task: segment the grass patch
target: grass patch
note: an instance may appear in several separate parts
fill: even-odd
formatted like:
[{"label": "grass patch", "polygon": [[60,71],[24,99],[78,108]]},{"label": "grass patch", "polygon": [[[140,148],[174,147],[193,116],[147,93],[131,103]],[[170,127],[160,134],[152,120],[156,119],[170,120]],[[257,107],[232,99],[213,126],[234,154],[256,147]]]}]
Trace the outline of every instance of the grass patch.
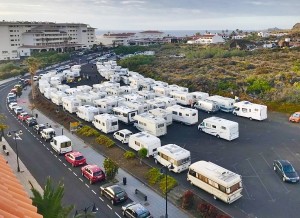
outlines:
[{"label": "grass patch", "polygon": [[268,102],[267,105],[269,110],[274,111],[280,112],[288,114],[291,114],[297,111],[300,111],[300,108],[299,104],[286,103],[280,102]]},{"label": "grass patch", "polygon": [[109,148],[115,145],[115,142],[108,137],[104,135],[99,135],[101,136],[98,136],[95,140],[98,144],[106,146],[108,148]]}]

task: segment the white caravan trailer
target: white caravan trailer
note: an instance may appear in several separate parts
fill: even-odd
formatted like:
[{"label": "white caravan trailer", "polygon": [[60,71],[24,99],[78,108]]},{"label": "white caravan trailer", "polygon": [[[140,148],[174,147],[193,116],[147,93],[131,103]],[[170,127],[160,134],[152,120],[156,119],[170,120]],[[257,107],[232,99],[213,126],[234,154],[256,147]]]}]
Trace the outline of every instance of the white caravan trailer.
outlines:
[{"label": "white caravan trailer", "polygon": [[80,102],[81,100],[81,104],[84,105],[90,105],[94,106],[94,101],[100,99],[101,99],[102,96],[100,96],[97,94],[81,93],[83,94],[77,94],[76,97]]},{"label": "white caravan trailer", "polygon": [[59,77],[51,77],[50,84],[52,87],[57,87],[55,86],[61,85],[61,81]]},{"label": "white caravan trailer", "polygon": [[84,120],[89,122],[93,121],[95,115],[99,114],[99,109],[93,106],[88,105],[78,106],[78,111],[76,113],[78,117]]},{"label": "white caravan trailer", "polygon": [[118,101],[115,99],[110,98],[106,97],[102,99],[98,99],[94,101],[94,106],[98,108],[100,113],[112,113],[112,110],[113,108],[118,106]]},{"label": "white caravan trailer", "polygon": [[168,87],[168,83],[160,81],[154,81],[155,86],[157,86]]},{"label": "white caravan trailer", "polygon": [[74,65],[71,67],[71,71],[74,72],[74,76],[76,77],[80,77],[81,65]]},{"label": "white caravan trailer", "polygon": [[168,111],[164,109],[159,108],[153,109],[152,109],[147,112],[153,115],[153,116],[160,117],[164,119],[165,119],[166,123],[167,126],[172,124],[172,112]]},{"label": "white caravan trailer", "polygon": [[93,119],[92,123],[95,127],[96,128],[101,131],[105,133],[109,133],[117,131],[119,127],[118,124],[118,119],[116,116],[105,113],[104,114],[96,115],[94,117],[94,121]]},{"label": "white caravan trailer", "polygon": [[242,102],[238,102],[234,103],[234,109],[233,114],[239,116],[245,117],[250,119],[251,120],[253,119],[261,121],[262,120],[267,119],[267,106],[258,104],[255,104],[248,101],[240,101]]},{"label": "white caravan trailer", "polygon": [[242,180],[241,176],[211,162],[203,161],[199,161],[190,165],[188,174],[187,175],[187,179],[191,184],[196,186],[213,195],[214,199],[219,199],[229,204],[233,202],[242,197]]},{"label": "white caravan trailer", "polygon": [[198,100],[205,100],[208,96],[209,98],[209,94],[205,92],[195,91],[197,92],[193,92],[189,93],[192,94],[194,101],[195,102]]},{"label": "white caravan trailer", "polygon": [[126,106],[136,110],[138,111],[138,114],[144,113],[148,111],[149,109],[149,105],[145,102],[127,101],[122,101],[121,103],[120,101],[120,105]]},{"label": "white caravan trailer", "polygon": [[144,97],[138,94],[134,93],[130,94],[126,94],[122,96],[125,98],[125,101],[129,101],[130,102],[135,101],[140,102],[144,102]]},{"label": "white caravan trailer", "polygon": [[120,86],[120,88],[116,87],[107,87],[109,88],[105,88],[107,89],[105,90],[108,96],[118,96],[123,95],[123,90],[122,90]]},{"label": "white caravan trailer", "polygon": [[234,106],[235,100],[231,98],[224,97],[217,95],[213,95],[215,96],[210,96],[205,99],[210,100],[216,102],[221,111],[228,112],[232,112],[234,108]]},{"label": "white caravan trailer", "polygon": [[70,86],[65,84],[61,84],[63,85],[59,85],[56,87],[58,91],[66,92],[65,91],[65,90],[70,88]]},{"label": "white caravan trailer", "polygon": [[130,84],[129,77],[127,76],[122,76],[120,77],[121,83],[122,81],[125,85],[129,85]]},{"label": "white caravan trailer", "polygon": [[135,116],[134,119],[138,122],[134,123],[134,125],[138,130],[147,132],[153,135],[158,137],[167,134],[167,127],[165,119],[158,117],[155,116],[148,113],[143,113]]},{"label": "white caravan trailer", "polygon": [[171,89],[167,87],[161,86],[155,86],[154,85],[153,90],[156,96],[163,96],[170,97],[170,95]]},{"label": "white caravan trailer", "polygon": [[169,85],[168,88],[172,91],[177,91],[188,92],[188,88],[180,86],[173,84],[174,85]]},{"label": "white caravan trailer", "polygon": [[188,169],[191,164],[191,156],[190,151],[187,150],[175,144],[168,144],[157,148],[157,153],[154,157],[155,161],[155,163],[159,163],[163,165],[164,166],[169,166],[172,164],[173,167],[169,169],[175,173],[179,173],[183,171]]},{"label": "white caravan trailer", "polygon": [[195,105],[193,106],[196,108],[200,110],[202,110],[208,113],[213,113],[218,111],[219,109],[219,108],[216,102],[210,100],[204,99],[206,100],[197,100]]},{"label": "white caravan trailer", "polygon": [[185,106],[189,106],[193,105],[194,102],[193,95],[187,92],[177,91],[173,91],[171,92],[170,93],[171,97],[175,99],[177,104],[183,105]]},{"label": "white caravan trailer", "polygon": [[198,112],[196,109],[192,109],[184,107],[177,105],[173,105],[175,106],[167,107],[166,110],[172,112],[172,117],[174,121],[179,121],[177,122],[183,123],[187,125],[192,125],[197,123],[198,121]]},{"label": "white caravan trailer", "polygon": [[65,92],[68,96],[74,95],[74,96],[79,93],[80,93],[78,89],[76,88],[68,88],[70,89],[66,89]]},{"label": "white caravan trailer", "polygon": [[53,87],[48,87],[50,88],[45,88],[44,91],[44,95],[47,99],[51,99],[51,93],[53,93],[57,92],[57,89]]},{"label": "white caravan trailer", "polygon": [[198,130],[215,136],[218,138],[222,138],[230,141],[235,139],[239,137],[239,127],[237,122],[232,121],[217,117],[212,117],[204,119],[200,124],[199,123]]},{"label": "white caravan trailer", "polygon": [[152,99],[150,100],[146,100],[146,102],[149,106],[149,110],[158,108],[165,109],[166,107],[166,103],[162,101],[160,101],[156,99]]},{"label": "white caravan trailer", "polygon": [[68,97],[63,97],[62,100],[63,109],[69,112],[70,113],[74,113],[78,111],[78,107],[82,105],[80,100],[76,99],[76,97],[72,96],[66,96]]},{"label": "white caravan trailer", "polygon": [[120,82],[120,80],[121,80],[119,75],[115,73],[109,76],[109,81],[114,82]]},{"label": "white caravan trailer", "polygon": [[137,151],[138,151],[142,148],[146,148],[148,152],[147,157],[152,156],[157,153],[157,148],[161,146],[161,142],[159,138],[146,132],[140,132],[135,134],[134,134],[129,137],[129,144],[128,142],[129,147]]},{"label": "white caravan trailer", "polygon": [[50,88],[50,83],[48,81],[44,80],[39,80],[39,89],[41,93],[44,93],[45,89],[46,88]]},{"label": "white caravan trailer", "polygon": [[153,99],[156,97],[154,92],[152,91],[143,90],[141,91],[137,91],[137,94],[141,96],[146,100]]},{"label": "white caravan trailer", "polygon": [[92,90],[92,87],[87,85],[81,85],[76,87],[78,91],[82,93],[82,92],[87,93]]},{"label": "white caravan trailer", "polygon": [[62,136],[57,136],[52,138],[50,142],[50,144],[53,150],[57,152],[59,154],[64,154],[72,151],[72,143],[70,139],[66,136],[64,135],[60,135]]},{"label": "white caravan trailer", "polygon": [[112,110],[114,115],[119,119],[117,120],[124,122],[122,123],[129,124],[135,122],[135,120],[133,118],[137,115],[138,111],[134,109],[130,108],[126,106],[117,106],[119,107],[114,107]]},{"label": "white caravan trailer", "polygon": [[165,106],[166,105],[165,107],[170,107],[171,106],[176,105],[176,100],[172,98],[164,96],[162,97],[157,97],[153,99],[155,100],[165,102]]},{"label": "white caravan trailer", "polygon": [[50,97],[51,97],[51,101],[55,104],[59,106],[60,105],[62,105],[62,97],[64,97],[68,95],[64,92],[60,91],[55,91],[57,92],[51,92]]},{"label": "white caravan trailer", "polygon": [[104,81],[103,83],[100,83],[106,87],[120,87],[120,83],[108,81]]}]

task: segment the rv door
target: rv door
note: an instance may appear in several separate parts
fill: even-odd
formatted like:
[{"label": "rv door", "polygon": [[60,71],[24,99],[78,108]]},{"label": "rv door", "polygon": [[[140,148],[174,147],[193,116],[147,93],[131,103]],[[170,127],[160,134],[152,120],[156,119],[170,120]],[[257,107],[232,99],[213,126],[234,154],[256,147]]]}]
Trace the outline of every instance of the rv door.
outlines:
[{"label": "rv door", "polygon": [[132,122],[136,120],[133,119],[136,114],[136,112],[133,112],[129,114],[129,121]]}]

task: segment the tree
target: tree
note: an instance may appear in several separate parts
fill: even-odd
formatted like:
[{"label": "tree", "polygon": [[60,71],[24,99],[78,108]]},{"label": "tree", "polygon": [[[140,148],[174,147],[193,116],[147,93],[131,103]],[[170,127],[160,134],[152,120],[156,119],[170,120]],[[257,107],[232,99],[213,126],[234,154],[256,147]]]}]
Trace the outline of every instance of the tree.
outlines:
[{"label": "tree", "polygon": [[106,158],[104,161],[103,165],[104,167],[107,179],[111,180],[115,178],[115,177],[118,172],[119,167],[118,164],[109,158]]},{"label": "tree", "polygon": [[38,61],[39,60],[33,57],[29,57],[25,60],[25,64],[27,65],[29,72],[31,76],[32,92],[32,97],[34,101],[35,97],[35,88],[33,80],[33,78],[36,74],[36,72],[40,66],[42,64]]},{"label": "tree", "polygon": [[0,141],[2,141],[2,137],[4,136],[4,130],[8,128],[8,124],[7,126],[5,122],[6,116],[4,114],[0,114],[0,129],[1,133],[0,137]]},{"label": "tree", "polygon": [[44,218],[54,218],[52,217],[61,218],[68,217],[73,209],[75,205],[72,205],[64,207],[62,204],[62,199],[64,195],[64,186],[61,181],[59,182],[57,187],[53,187],[52,180],[48,176],[46,183],[43,195],[36,189],[34,187],[30,181],[29,182],[31,186],[31,190],[33,194],[33,197],[31,197],[33,205],[37,207],[38,211],[39,214],[43,215]]},{"label": "tree", "polygon": [[146,157],[147,157],[148,153],[148,150],[146,148],[142,148],[138,151],[138,155],[140,159],[140,164],[142,164],[142,159]]},{"label": "tree", "polygon": [[22,87],[21,86],[17,86],[16,90],[17,90],[16,94],[19,98],[22,94]]}]

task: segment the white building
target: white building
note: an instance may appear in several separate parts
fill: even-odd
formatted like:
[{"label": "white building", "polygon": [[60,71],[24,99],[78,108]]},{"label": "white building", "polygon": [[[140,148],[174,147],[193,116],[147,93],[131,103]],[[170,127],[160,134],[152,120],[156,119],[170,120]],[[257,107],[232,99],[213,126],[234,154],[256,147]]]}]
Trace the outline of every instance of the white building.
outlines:
[{"label": "white building", "polygon": [[33,52],[54,51],[63,52],[67,50],[75,50],[81,48],[91,48],[95,42],[95,29],[86,24],[76,23],[64,23],[42,22],[18,22],[0,21],[0,60],[5,60],[18,59],[22,56],[30,56]]},{"label": "white building", "polygon": [[224,43],[224,39],[220,35],[216,34],[205,34],[207,35],[202,35],[198,37],[199,38],[194,40],[190,40],[186,43],[191,44],[211,44],[220,43]]}]

